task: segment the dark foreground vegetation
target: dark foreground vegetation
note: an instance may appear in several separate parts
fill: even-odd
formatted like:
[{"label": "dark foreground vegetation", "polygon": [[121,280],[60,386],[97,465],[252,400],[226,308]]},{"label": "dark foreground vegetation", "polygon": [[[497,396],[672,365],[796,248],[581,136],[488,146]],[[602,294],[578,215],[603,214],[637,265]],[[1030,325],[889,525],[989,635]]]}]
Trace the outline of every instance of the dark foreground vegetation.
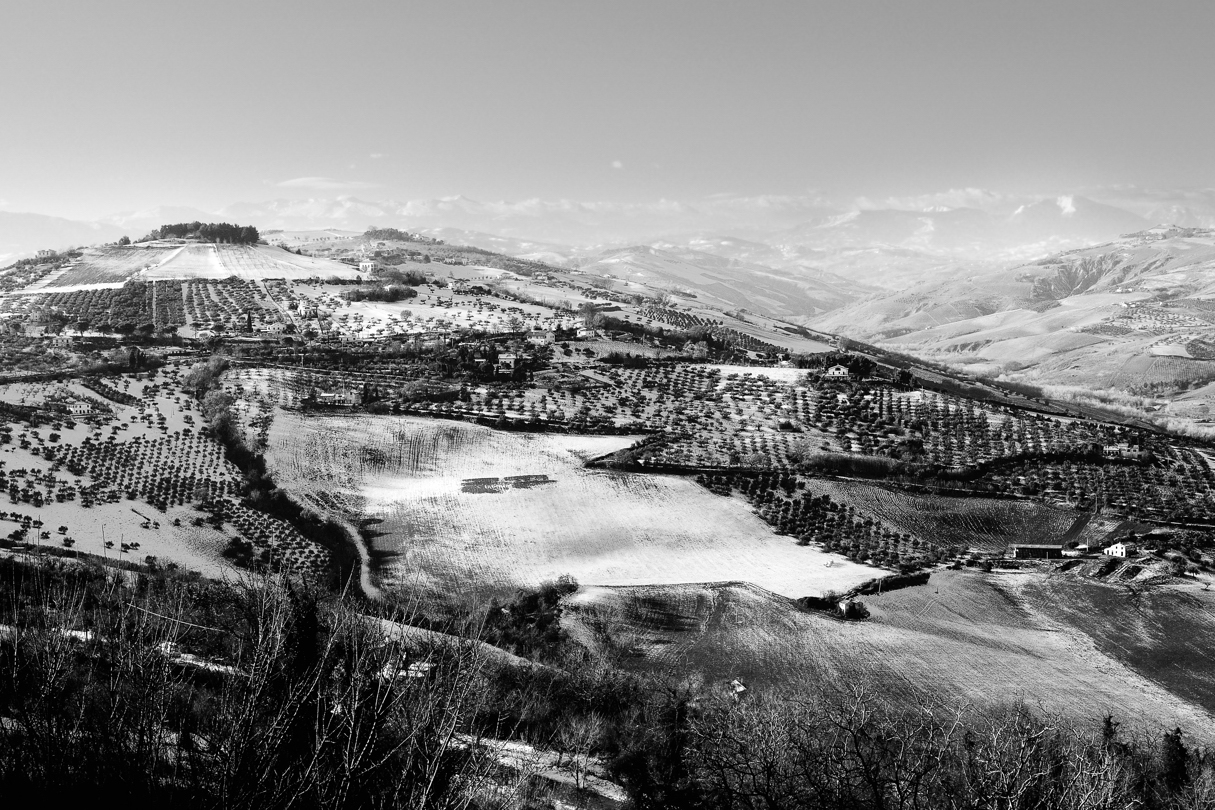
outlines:
[{"label": "dark foreground vegetation", "polygon": [[[553,807],[549,784],[496,761],[489,739],[513,738],[584,764],[593,755],[638,808],[1203,808],[1215,801],[1215,763],[1180,730],[1129,730],[1112,717],[1082,725],[1017,707],[980,712],[906,695],[899,701],[826,685],[754,686],[741,697],[690,672],[640,673],[588,657],[554,628],[555,599],[573,583],[560,583],[506,605],[449,607],[448,634],[385,633],[385,618],[409,621],[418,611],[393,604],[372,605],[278,578],[221,584],[158,568],[120,571],[77,560],[30,562],[0,559],[0,796],[37,796],[41,807],[104,799],[125,806],[269,808],[372,807],[453,808]],[[500,655],[469,640],[479,630],[518,653],[543,658],[539,665]]]}]

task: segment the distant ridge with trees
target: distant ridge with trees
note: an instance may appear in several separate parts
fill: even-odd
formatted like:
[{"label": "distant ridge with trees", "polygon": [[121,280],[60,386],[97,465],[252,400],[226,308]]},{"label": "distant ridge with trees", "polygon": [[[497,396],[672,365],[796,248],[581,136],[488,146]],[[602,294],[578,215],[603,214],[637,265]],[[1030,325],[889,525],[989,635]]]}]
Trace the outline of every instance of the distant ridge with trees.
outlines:
[{"label": "distant ridge with trees", "polygon": [[442,245],[444,241],[389,227],[383,228],[370,228],[364,232],[364,237],[370,240],[390,240],[412,242],[434,245]]},{"label": "distant ridge with trees", "polygon": [[195,221],[188,223],[177,223],[163,225],[140,241],[149,241],[155,239],[178,238],[193,238],[207,242],[237,244],[257,244],[261,237],[259,232],[254,226],[244,226],[225,223],[204,223]]}]

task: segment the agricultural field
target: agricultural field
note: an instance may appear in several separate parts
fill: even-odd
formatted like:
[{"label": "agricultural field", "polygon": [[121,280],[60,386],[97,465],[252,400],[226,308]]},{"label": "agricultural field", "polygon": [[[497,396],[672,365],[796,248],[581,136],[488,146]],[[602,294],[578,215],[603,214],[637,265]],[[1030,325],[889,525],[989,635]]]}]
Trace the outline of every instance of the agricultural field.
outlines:
[{"label": "agricultural field", "polygon": [[916,536],[936,538],[945,546],[987,553],[1002,553],[1010,544],[1061,542],[1065,539],[1087,545],[1098,543],[1118,526],[1118,520],[1031,502],[974,497],[963,498],[919,495],[855,481],[822,481],[813,482],[813,491],[828,495],[837,501],[874,516],[893,528]]},{"label": "agricultural field", "polygon": [[1091,582],[1060,583],[1027,578],[1020,586],[1018,595],[1054,621],[1079,629],[1087,635],[1101,652],[1120,661],[1143,677],[1151,679],[1183,698],[1215,713],[1215,654],[1207,643],[1215,630],[1215,594],[1194,583],[1164,587],[1096,584]]},{"label": "agricultural field", "polygon": [[89,404],[93,412],[32,429],[11,423],[0,427],[0,482],[8,497],[7,519],[14,525],[4,535],[25,529],[24,538],[95,554],[143,560],[145,555],[216,575],[233,569],[225,560],[234,539],[240,540],[254,557],[261,554],[287,568],[322,571],[328,563],[328,552],[305,540],[288,524],[247,508],[239,497],[240,472],[224,457],[223,447],[200,432],[203,420],[191,398],[181,393],[179,370],[168,367],[151,379],[123,377],[89,378],[63,385],[15,384],[0,389],[0,401],[43,407],[56,400]]},{"label": "agricultural field", "polygon": [[121,284],[175,258],[182,248],[176,247],[132,245],[123,247],[113,246],[96,247],[84,250],[81,257],[73,261],[51,279],[47,279],[39,289],[50,289],[102,284]]},{"label": "agricultural field", "polygon": [[384,585],[442,587],[479,585],[492,588],[531,585],[568,573],[582,582],[600,584],[678,583],[743,579],[792,597],[844,589],[881,573],[780,537],[736,499],[719,498],[686,479],[585,468],[584,461],[629,446],[636,437],[594,437],[505,433],[459,422],[403,417],[304,417],[284,412],[275,416],[269,435],[268,462],[281,486],[350,520],[372,519],[374,529],[373,550],[382,557]]},{"label": "agricultural field", "polygon": [[1117,527],[1120,521],[1028,502],[974,497],[964,498],[914,494],[855,481],[800,477],[786,473],[761,473],[757,475],[699,475],[696,480],[720,495],[741,495],[756,506],[756,513],[782,533],[852,559],[893,569],[920,568],[965,554],[1001,556],[1012,543],[1097,543]]},{"label": "agricultural field", "polygon": [[174,253],[158,266],[145,274],[146,278],[160,280],[191,278],[216,279],[225,278],[232,273],[226,269],[220,257],[219,246],[208,244],[192,244],[179,247]]},{"label": "agricultural field", "polygon": [[[1041,588],[1068,600],[1072,591],[1043,571],[985,574],[969,571],[936,571],[927,585],[863,597],[871,617],[865,622],[845,622],[819,614],[800,612],[780,596],[740,583],[681,586],[587,587],[568,598],[563,624],[572,636],[600,652],[638,666],[700,668],[713,678],[741,678],[755,691],[788,680],[863,685],[867,691],[910,696],[926,688],[945,701],[979,706],[1006,705],[1020,701],[1090,722],[1108,712],[1132,729],[1148,722],[1176,724],[1214,741],[1210,697],[1193,690],[1179,698],[1164,679],[1170,661],[1150,658],[1155,638],[1140,641],[1138,658],[1123,656],[1111,642],[1087,634],[1096,625],[1116,626],[1122,613],[1108,617],[1100,611],[1085,611],[1080,622],[1069,621],[1060,611],[1039,608],[1040,597],[1020,595]],[[1186,606],[1185,611],[1160,610],[1157,621],[1166,622],[1189,611],[1208,636],[1211,601],[1205,593],[1206,619]],[[1191,659],[1192,686],[1204,685],[1210,673],[1200,671],[1205,658]],[[1091,585],[1108,591],[1107,602],[1127,601],[1114,586]]]},{"label": "agricultural field", "polygon": [[[1167,521],[1191,524],[1215,518],[1215,454],[1199,443],[1104,419],[1099,411],[993,396],[949,376],[911,378],[776,323],[578,284],[576,275],[430,265],[414,297],[390,303],[346,300],[353,288],[312,270],[336,264],[263,247],[176,245],[158,266],[105,289],[52,287],[20,297],[27,311],[75,334],[118,331],[151,353],[211,331],[230,355],[225,373],[185,392],[183,369],[169,366],[152,375],[83,376],[0,387],[7,415],[38,407],[52,422],[0,430],[0,535],[135,561],[151,557],[224,577],[241,567],[329,574],[352,559],[327,550],[338,527],[359,538],[363,592],[499,599],[568,574],[581,585],[563,604],[561,624],[576,642],[629,668],[697,668],[716,678],[744,677],[753,689],[800,679],[865,686],[898,696],[929,686],[949,701],[989,704],[1023,700],[1090,718],[1106,709],[1127,723],[1153,717],[1192,729],[1211,728],[1211,658],[1202,650],[1211,604],[1201,587],[1212,557],[1197,529],[1170,527],[1185,542],[1107,577],[1096,560],[1031,563],[1001,559],[1013,543],[1103,544]],[[928,584],[863,597],[869,620],[849,622],[798,597],[834,597],[892,572],[931,574]],[[1155,334],[1136,309],[1123,320],[1057,336],[1077,353],[1122,330],[1167,352],[1173,333]],[[1196,337],[1182,345],[1190,356],[1143,353],[1124,373],[1196,363],[1206,344]],[[292,334],[292,342],[233,340],[244,332]],[[532,355],[514,370],[493,369],[505,353]],[[568,306],[594,300],[610,307],[601,317]],[[831,378],[825,370],[837,362],[864,370]],[[777,348],[831,354],[776,358]],[[350,393],[353,400],[319,398],[321,392]],[[255,465],[263,452],[269,478]]]},{"label": "agricultural field", "polygon": [[102,285],[120,286],[129,279],[154,280],[209,279],[219,280],[234,276],[248,280],[275,278],[295,280],[332,277],[355,278],[358,269],[333,260],[300,255],[275,247],[243,245],[155,242],[125,246],[104,246],[85,249],[79,257],[25,285],[26,292],[52,291],[67,288],[95,288]]},{"label": "agricultural field", "polygon": [[263,331],[271,324],[286,320],[286,316],[266,294],[264,287],[258,282],[230,277],[219,281],[207,281],[193,280],[180,282],[182,293],[180,306],[186,323],[193,329],[209,328],[231,331],[252,327],[252,331]]},{"label": "agricultural field", "polygon": [[[470,418],[531,430],[557,429],[579,433],[647,435],[649,439],[628,452],[628,464],[643,470],[704,473],[706,486],[747,491],[758,508],[773,498],[790,498],[775,491],[793,477],[793,488],[804,491],[805,473],[813,470],[876,477],[931,495],[944,487],[974,495],[1023,499],[1091,512],[1100,506],[1131,518],[1194,521],[1215,516],[1215,473],[1204,455],[1186,444],[1135,428],[1073,417],[1041,414],[926,390],[906,390],[879,381],[838,383],[789,368],[761,369],[686,363],[652,364],[644,368],[599,364],[592,369],[555,367],[535,373],[529,384],[504,386],[446,379],[440,366],[421,360],[414,349],[344,357],[341,368],[327,368],[323,390],[373,384],[388,408],[427,415]],[[733,478],[763,472],[761,493]],[[453,357],[446,368],[472,368],[467,358]],[[926,480],[921,471],[928,465],[942,473]]]}]

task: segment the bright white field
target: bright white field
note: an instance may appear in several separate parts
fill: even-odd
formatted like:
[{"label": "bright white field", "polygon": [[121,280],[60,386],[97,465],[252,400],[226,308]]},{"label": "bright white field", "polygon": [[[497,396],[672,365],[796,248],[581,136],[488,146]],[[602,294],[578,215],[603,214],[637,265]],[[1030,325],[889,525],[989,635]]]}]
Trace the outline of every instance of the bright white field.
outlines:
[{"label": "bright white field", "polygon": [[720,364],[709,364],[704,367],[720,370],[723,385],[727,382],[725,378],[735,373],[740,376],[749,375],[771,379],[781,383],[790,384],[795,384],[807,374],[805,370],[796,368],[760,367]]},{"label": "bright white field", "polygon": [[374,550],[394,554],[381,574],[386,584],[518,586],[569,574],[582,583],[604,585],[662,584],[743,580],[792,597],[844,589],[883,573],[778,536],[741,501],[717,496],[684,478],[584,469],[584,460],[628,446],[633,439],[500,432],[460,422],[391,416],[311,417],[285,412],[276,416],[270,434],[268,460],[280,484],[320,503],[342,502],[348,510],[382,520]]},{"label": "bright white field", "polygon": [[[575,318],[543,306],[516,303],[493,298],[451,293],[449,289],[419,288],[419,297],[397,302],[346,302],[339,298],[346,288],[323,284],[313,298],[321,305],[333,308],[333,317],[340,327],[363,337],[382,337],[391,334],[416,333],[457,328],[493,330],[503,331],[511,328],[513,319],[518,318],[517,326],[546,329],[567,328],[575,325]],[[307,295],[311,290],[296,287],[297,294]],[[510,307],[516,307],[521,313],[510,311]]]},{"label": "bright white field", "polygon": [[284,278],[293,279],[336,276],[352,278],[358,275],[357,268],[335,261],[293,254],[276,247],[231,245],[188,245],[156,267],[141,274],[142,278],[150,280],[193,278],[210,279],[223,279],[234,275],[246,279]]}]

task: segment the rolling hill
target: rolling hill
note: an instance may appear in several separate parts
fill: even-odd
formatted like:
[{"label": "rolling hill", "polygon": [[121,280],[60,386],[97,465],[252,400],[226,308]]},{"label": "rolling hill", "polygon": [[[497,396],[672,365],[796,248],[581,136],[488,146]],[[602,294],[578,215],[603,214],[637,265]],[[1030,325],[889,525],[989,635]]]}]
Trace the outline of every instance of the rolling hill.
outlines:
[{"label": "rolling hill", "polygon": [[[743,582],[585,588],[568,598],[563,625],[574,638],[601,653],[611,650],[636,666],[700,668],[716,679],[742,678],[752,690],[765,691],[786,679],[845,685],[857,683],[895,697],[929,689],[946,701],[988,706],[1027,701],[1038,708],[1065,713],[1087,723],[1106,711],[1133,725],[1153,719],[1195,728],[1208,727],[1213,709],[1204,655],[1180,640],[1162,643],[1160,627],[1179,621],[1192,633],[1210,633],[1211,594],[1196,590],[1150,590],[1137,601],[1124,587],[1055,576],[1043,571],[994,574],[936,571],[927,585],[863,598],[872,615],[866,622],[844,622],[816,613],[798,612],[790,600]],[[1162,647],[1170,655],[1152,657]]]},{"label": "rolling hill", "polygon": [[746,263],[684,248],[665,250],[645,245],[605,251],[584,261],[579,268],[584,273],[608,276],[641,283],[653,288],[692,292],[726,308],[739,308],[774,316],[799,316],[833,310],[869,292],[871,288],[828,273],[778,271],[762,265]]},{"label": "rolling hill", "polygon": [[815,326],[985,371],[1019,372],[1038,381],[1118,388],[1186,386],[1192,381],[1215,378],[1215,368],[1207,360],[1215,355],[1208,347],[1215,338],[1215,232],[1201,229],[1164,227],[1145,230],[1103,245],[1064,252],[1027,264],[914,286],[903,292],[872,296],[814,321]]},{"label": "rolling hill", "polygon": [[333,260],[293,254],[279,247],[196,243],[156,242],[122,246],[111,245],[84,249],[77,259],[49,275],[29,291],[61,291],[69,288],[100,285],[120,286],[129,279],[156,280],[181,279],[221,279],[234,276],[247,279],[286,278],[296,279],[333,276],[354,277],[358,269]]}]

